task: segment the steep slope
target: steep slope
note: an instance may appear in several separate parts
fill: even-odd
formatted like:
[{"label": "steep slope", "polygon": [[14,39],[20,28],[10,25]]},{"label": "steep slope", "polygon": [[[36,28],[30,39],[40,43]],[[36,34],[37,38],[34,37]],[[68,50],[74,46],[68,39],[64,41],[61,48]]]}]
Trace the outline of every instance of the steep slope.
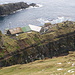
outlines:
[{"label": "steep slope", "polygon": [[57,57],[58,58],[54,57],[53,59],[46,59],[40,60],[26,64],[13,65],[13,66],[8,67],[4,67],[1,69],[0,70],[0,75],[75,75],[75,52],[69,52],[69,55],[65,56]]},{"label": "steep slope", "polygon": [[[67,21],[66,22],[60,23],[58,23],[55,27],[55,25],[44,34],[40,35],[42,34],[35,32],[27,33],[23,33],[18,36],[7,36],[3,35],[3,48],[1,52],[0,53],[0,64],[1,68],[3,66],[8,66],[16,64],[22,64],[27,63],[40,59],[45,59],[43,58],[47,57],[51,58],[55,56],[57,57],[61,55],[65,55],[69,53],[69,51],[75,51],[75,22]],[[52,29],[53,31],[50,30]]]}]

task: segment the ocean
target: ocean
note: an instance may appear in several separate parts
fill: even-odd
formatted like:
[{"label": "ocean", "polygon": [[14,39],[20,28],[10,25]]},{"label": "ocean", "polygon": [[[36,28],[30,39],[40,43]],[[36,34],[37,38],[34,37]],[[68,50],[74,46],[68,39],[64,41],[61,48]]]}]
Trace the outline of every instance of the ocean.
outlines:
[{"label": "ocean", "polygon": [[15,0],[0,0],[0,4],[4,4],[18,2],[27,2],[28,4],[33,3],[35,3],[39,5],[39,7],[29,7],[29,8],[17,11],[17,12],[10,15],[7,15],[3,17],[0,17],[0,30],[4,33],[5,30],[8,29],[18,27],[23,27],[30,24],[39,26],[43,26],[45,24],[43,23],[51,22],[52,24],[56,23],[60,23],[60,22],[68,20],[73,21],[75,21],[75,0],[47,0],[49,1],[45,0],[17,0],[19,1]]}]

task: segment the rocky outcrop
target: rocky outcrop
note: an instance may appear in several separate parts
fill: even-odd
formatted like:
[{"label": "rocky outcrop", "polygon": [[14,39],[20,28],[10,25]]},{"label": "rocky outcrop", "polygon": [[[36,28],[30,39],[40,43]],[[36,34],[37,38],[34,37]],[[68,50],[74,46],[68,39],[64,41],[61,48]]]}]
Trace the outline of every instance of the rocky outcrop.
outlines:
[{"label": "rocky outcrop", "polygon": [[3,44],[2,37],[2,32],[0,30],[0,46],[1,48]]},{"label": "rocky outcrop", "polygon": [[32,3],[28,6],[38,7],[40,7],[34,3]]},{"label": "rocky outcrop", "polygon": [[46,33],[42,35],[38,33],[34,32],[30,33],[23,33],[16,37],[12,39],[12,36],[11,38],[8,36],[4,36],[4,45],[5,47],[2,51],[1,49],[0,56],[0,67],[4,66],[8,66],[16,64],[22,64],[27,63],[40,59],[44,59],[46,57],[51,58],[55,56],[58,57],[58,56],[68,54],[70,50],[73,51],[75,51],[75,22],[70,22],[66,21],[68,22],[59,23],[57,26],[57,27],[52,28],[56,31],[51,32],[50,33],[48,29],[48,33]]},{"label": "rocky outcrop", "polygon": [[22,64],[31,62],[36,60],[43,59],[46,57],[51,58],[55,56],[57,57],[61,55],[65,55],[69,53],[69,50],[75,50],[75,40],[74,42],[75,38],[74,40],[75,36],[74,38],[75,34],[74,32],[73,35],[68,35],[64,37],[61,37],[61,39],[51,42],[49,40],[45,41],[46,40],[39,42],[41,43],[38,43],[31,45],[28,44],[27,46],[27,44],[25,40],[25,39],[20,40],[19,39],[18,44],[20,48],[20,50],[17,50],[13,52],[11,52],[3,57],[3,58],[0,59],[0,64],[1,68],[3,66],[10,66],[16,64]]},{"label": "rocky outcrop", "polygon": [[12,3],[0,5],[0,16],[7,15],[13,13],[13,12],[21,9],[25,9],[29,7],[29,6],[33,6],[37,5],[33,3],[29,5],[27,3],[21,2],[17,2],[19,3]]}]

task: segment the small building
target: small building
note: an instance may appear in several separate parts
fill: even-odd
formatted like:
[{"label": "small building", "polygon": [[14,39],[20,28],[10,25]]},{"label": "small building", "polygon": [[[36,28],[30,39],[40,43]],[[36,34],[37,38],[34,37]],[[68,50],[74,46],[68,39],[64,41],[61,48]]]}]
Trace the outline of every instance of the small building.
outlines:
[{"label": "small building", "polygon": [[40,31],[42,27],[37,26],[33,25],[29,25],[29,27],[30,27],[32,31],[40,32]]},{"label": "small building", "polygon": [[23,32],[30,32],[31,30],[31,29],[28,25],[26,26],[21,28]]},{"label": "small building", "polygon": [[15,28],[7,30],[7,34],[11,35],[18,34],[23,32],[21,28],[20,27],[16,27],[18,28]]},{"label": "small building", "polygon": [[33,31],[40,32],[40,31],[42,27],[37,26],[33,25],[27,25],[29,26],[22,27],[22,31],[24,32],[28,32]]},{"label": "small building", "polygon": [[[33,25],[28,25],[26,26],[21,28],[21,27],[14,28],[12,29],[8,29],[6,33],[6,34],[11,35],[13,35],[21,33],[25,32],[29,32],[33,31],[40,32],[42,27],[37,26]],[[18,35],[16,35],[16,36],[17,36]]]}]

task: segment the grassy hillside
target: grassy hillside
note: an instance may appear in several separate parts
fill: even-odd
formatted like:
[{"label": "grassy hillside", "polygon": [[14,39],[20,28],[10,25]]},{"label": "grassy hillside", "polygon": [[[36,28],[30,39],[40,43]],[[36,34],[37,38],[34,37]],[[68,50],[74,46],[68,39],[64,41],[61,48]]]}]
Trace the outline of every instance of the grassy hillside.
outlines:
[{"label": "grassy hillside", "polygon": [[47,59],[47,58],[43,60],[40,60],[26,64],[21,64],[15,65],[8,67],[4,67],[0,69],[0,75],[75,75],[75,52],[70,51],[69,54],[70,55],[65,56],[55,57],[51,59]]},{"label": "grassy hillside", "polygon": [[44,28],[48,28],[48,29],[45,34],[44,32],[41,36],[41,34],[36,32],[26,33],[19,34],[18,36],[8,36],[1,34],[1,40],[3,44],[1,44],[0,57],[0,67],[18,64],[22,64],[37,60],[38,59],[42,59],[46,57],[47,57],[51,58],[55,56],[59,56],[66,53],[67,55],[68,53],[68,51],[75,50],[75,22],[67,21],[66,22],[58,23],[59,24],[50,25],[47,27],[45,26]]}]

